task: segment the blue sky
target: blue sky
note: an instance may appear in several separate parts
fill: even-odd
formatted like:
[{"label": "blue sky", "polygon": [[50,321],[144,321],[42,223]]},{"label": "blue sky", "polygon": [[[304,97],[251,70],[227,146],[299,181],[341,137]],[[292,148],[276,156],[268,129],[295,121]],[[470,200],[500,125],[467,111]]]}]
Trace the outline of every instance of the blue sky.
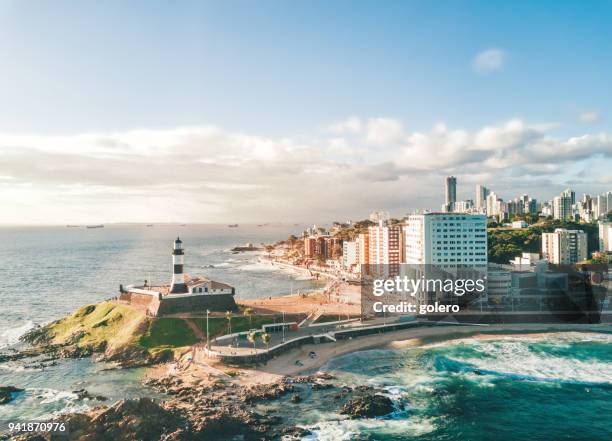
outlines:
[{"label": "blue sky", "polygon": [[[397,185],[410,186],[410,160],[397,164],[394,158],[405,154],[406,140],[416,134],[431,133],[439,123],[451,131],[464,131],[474,136],[487,127],[503,127],[510,121],[522,121],[520,143],[532,142],[531,130],[572,146],[571,138],[606,134],[611,131],[612,2],[341,1],[327,2],[244,1],[192,2],[149,1],[141,2],[3,1],[0,6],[0,133],[11,139],[4,149],[27,146],[30,153],[57,145],[57,137],[90,135],[121,137],[133,130],[173,131],[183,127],[214,127],[231,137],[245,134],[278,145],[290,139],[291,151],[306,144],[322,168],[332,160],[336,166],[377,167],[390,162],[398,169]],[[607,190],[610,161],[609,139],[602,137],[593,154],[586,150],[582,161],[571,155],[556,174],[525,174],[518,159],[507,166],[499,181],[500,193],[510,198],[515,185],[508,175],[524,177],[541,197],[550,197],[567,183],[576,183],[577,190],[591,192]],[[363,122],[362,135],[369,120],[384,119],[400,122],[402,132],[374,143],[348,137],[345,129],[330,135],[329,127],[353,117]],[[64,181],[53,179],[56,197],[64,201],[65,191],[118,191],[114,182],[89,182],[81,177]],[[219,212],[208,218],[206,209],[191,208],[190,220],[215,221],[238,215],[228,209],[235,195],[202,204]],[[0,173],[18,194],[28,185],[44,185],[9,168],[15,161],[0,162]],[[433,191],[422,202],[407,194],[403,200],[380,199],[394,211],[438,204],[439,195]],[[88,209],[65,202],[66,209],[80,219],[88,219],[102,207]],[[92,160],[99,159],[94,147],[56,147],[54,154],[86,152]],[[366,211],[373,200],[345,208],[349,217]],[[472,198],[472,185],[479,177],[473,171],[462,196]],[[36,197],[32,188],[10,202]],[[341,215],[317,205],[323,217]],[[455,172],[460,161],[436,172]],[[271,184],[246,182],[236,183],[264,188]],[[331,142],[344,143],[341,149],[326,149]],[[342,149],[361,152],[350,159]],[[41,136],[24,141],[10,136]],[[495,180],[492,173],[481,178]],[[51,191],[46,181],[43,191]]]}]

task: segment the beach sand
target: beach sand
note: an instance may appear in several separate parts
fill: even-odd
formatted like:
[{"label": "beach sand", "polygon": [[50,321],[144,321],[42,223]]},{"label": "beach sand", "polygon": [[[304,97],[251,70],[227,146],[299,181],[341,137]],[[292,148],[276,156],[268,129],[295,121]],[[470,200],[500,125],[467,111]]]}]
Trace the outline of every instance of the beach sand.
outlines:
[{"label": "beach sand", "polygon": [[[202,363],[172,363],[150,371],[149,376],[158,377],[169,376],[178,376],[187,383],[202,384],[220,379],[245,386],[259,384],[268,384],[276,382],[286,376],[302,375],[314,372],[334,357],[357,351],[378,348],[402,349],[427,345],[452,340],[470,338],[479,339],[518,338],[527,336],[538,337],[559,333],[572,332],[597,332],[612,333],[612,325],[608,324],[593,325],[585,324],[517,324],[513,325],[503,325],[481,326],[463,325],[459,326],[437,325],[432,327],[414,328],[362,337],[330,343],[305,345],[282,354],[255,368],[239,368],[224,365],[218,362]],[[308,355],[313,351],[316,355],[313,359]],[[295,365],[298,360],[302,365]]]}]

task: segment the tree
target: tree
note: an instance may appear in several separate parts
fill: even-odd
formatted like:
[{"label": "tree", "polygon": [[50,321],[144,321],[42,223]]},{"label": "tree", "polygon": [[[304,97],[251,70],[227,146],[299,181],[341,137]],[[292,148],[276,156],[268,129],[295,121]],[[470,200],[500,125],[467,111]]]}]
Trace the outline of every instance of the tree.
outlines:
[{"label": "tree", "polygon": [[592,258],[591,263],[596,264],[608,264],[609,262],[609,257],[607,254],[599,252],[594,252]]},{"label": "tree", "polygon": [[269,350],[269,344],[271,339],[271,335],[269,333],[265,333],[261,335],[262,342],[265,344],[266,344],[266,349]]},{"label": "tree", "polygon": [[257,336],[257,332],[253,331],[252,331],[248,334],[247,338],[249,342],[253,344],[253,348],[255,349],[256,342]]},{"label": "tree", "polygon": [[248,307],[243,312],[243,314],[244,316],[249,318],[249,328],[253,327],[252,326],[252,318],[253,312],[254,312],[252,308]]},{"label": "tree", "polygon": [[233,316],[232,312],[230,311],[226,311],[225,316],[228,321],[228,334],[231,334],[231,320]]}]

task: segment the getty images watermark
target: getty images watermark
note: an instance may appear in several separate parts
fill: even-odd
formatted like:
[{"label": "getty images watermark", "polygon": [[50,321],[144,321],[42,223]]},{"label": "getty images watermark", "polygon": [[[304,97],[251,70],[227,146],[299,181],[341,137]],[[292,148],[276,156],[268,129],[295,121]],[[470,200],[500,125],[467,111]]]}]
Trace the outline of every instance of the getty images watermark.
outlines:
[{"label": "getty images watermark", "polygon": [[[452,295],[460,297],[468,293],[479,295],[486,291],[486,280],[482,278],[471,279],[435,278],[426,278],[422,277],[417,279],[406,276],[396,276],[392,278],[375,278],[371,280],[371,293],[379,301],[373,301],[371,306],[374,313],[402,313],[407,314],[448,313],[457,313],[460,309],[459,304],[447,304],[437,301],[430,304],[418,304],[414,303],[415,298],[421,293],[437,293],[442,296],[448,297]],[[412,301],[405,300],[406,296],[412,297]]]}]

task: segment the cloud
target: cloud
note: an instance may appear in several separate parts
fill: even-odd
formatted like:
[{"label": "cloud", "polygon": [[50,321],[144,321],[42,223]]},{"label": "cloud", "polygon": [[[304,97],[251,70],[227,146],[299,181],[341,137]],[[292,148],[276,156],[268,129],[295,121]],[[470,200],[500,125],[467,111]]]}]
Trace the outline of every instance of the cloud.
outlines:
[{"label": "cloud", "polygon": [[597,111],[591,110],[593,111],[588,111],[582,112],[579,116],[579,121],[583,123],[592,123],[596,122],[600,119],[600,115]]},{"label": "cloud", "polygon": [[338,134],[358,134],[362,132],[363,125],[361,120],[356,117],[351,117],[347,119],[333,124],[328,127],[328,129],[331,133]]},{"label": "cloud", "polygon": [[473,61],[473,67],[476,72],[480,74],[486,74],[501,70],[503,67],[507,57],[505,52],[502,50],[494,48],[490,48],[477,54]]},{"label": "cloud", "polygon": [[413,208],[438,207],[442,199],[443,177],[449,173],[459,176],[460,189],[472,188],[475,183],[485,183],[499,193],[514,197],[519,190],[540,198],[561,191],[554,186],[564,182],[592,182],[594,192],[603,191],[609,176],[578,175],[592,160],[600,165],[612,162],[612,135],[587,133],[569,137],[551,137],[545,126],[515,119],[472,130],[453,128],[441,123],[426,131],[406,131],[400,120],[380,117],[367,119],[349,119],[340,131],[321,136],[277,138],[248,133],[239,133],[208,125],[160,130],[142,129],[111,133],[88,133],[59,136],[0,135],[0,207],[0,223],[43,222],[77,223],[105,221],[174,222],[255,222],[274,219],[292,221],[366,216],[370,208],[383,205],[392,212],[402,214]]},{"label": "cloud", "polygon": [[400,141],[403,135],[403,130],[402,123],[396,119],[388,118],[375,118],[367,120],[366,131],[366,142],[372,145],[383,146],[396,143]]}]

